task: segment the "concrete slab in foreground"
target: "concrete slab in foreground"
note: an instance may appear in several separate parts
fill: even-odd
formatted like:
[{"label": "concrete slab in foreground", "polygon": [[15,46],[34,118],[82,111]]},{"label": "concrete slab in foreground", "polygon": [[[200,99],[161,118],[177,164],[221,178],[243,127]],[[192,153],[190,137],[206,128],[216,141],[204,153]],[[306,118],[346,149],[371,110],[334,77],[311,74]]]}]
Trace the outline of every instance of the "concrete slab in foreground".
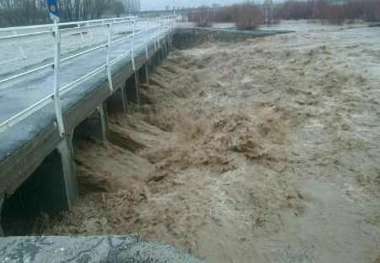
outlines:
[{"label": "concrete slab in foreground", "polygon": [[146,242],[135,236],[109,236],[105,237],[97,236],[92,237],[16,237],[0,239],[0,262],[4,263],[23,262],[53,263],[70,262],[82,262],[91,263],[98,262],[147,263],[199,263],[204,262],[189,255],[179,251],[170,246],[152,242]]}]

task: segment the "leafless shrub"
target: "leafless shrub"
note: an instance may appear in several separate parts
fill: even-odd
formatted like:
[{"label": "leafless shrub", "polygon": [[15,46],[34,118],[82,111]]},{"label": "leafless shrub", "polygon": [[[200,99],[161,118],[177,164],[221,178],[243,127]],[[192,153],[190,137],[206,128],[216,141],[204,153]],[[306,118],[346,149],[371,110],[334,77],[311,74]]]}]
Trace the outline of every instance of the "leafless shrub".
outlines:
[{"label": "leafless shrub", "polygon": [[189,21],[194,22],[198,26],[204,27],[209,26],[214,22],[227,23],[235,23],[238,28],[244,30],[251,30],[256,29],[259,25],[264,23],[264,17],[263,13],[259,7],[253,4],[237,4],[235,5],[215,8],[203,7],[192,10],[188,15]]},{"label": "leafless shrub", "polygon": [[367,21],[380,21],[380,0],[350,0],[344,3],[336,4],[326,0],[319,0],[297,1],[289,0],[281,4],[277,5],[275,11],[275,17],[278,19],[319,19],[323,22],[338,24],[348,21],[359,19]]},{"label": "leafless shrub", "polygon": [[212,13],[210,12],[210,8],[206,7],[201,7],[192,11],[189,15],[189,21],[191,21],[195,23],[197,27],[207,27],[211,26],[212,17]]},{"label": "leafless shrub", "polygon": [[237,14],[238,14],[235,19],[235,23],[238,29],[243,30],[252,30],[257,29],[258,26],[264,23],[264,16],[262,12],[257,6],[250,4],[246,4],[242,5],[239,5]]}]

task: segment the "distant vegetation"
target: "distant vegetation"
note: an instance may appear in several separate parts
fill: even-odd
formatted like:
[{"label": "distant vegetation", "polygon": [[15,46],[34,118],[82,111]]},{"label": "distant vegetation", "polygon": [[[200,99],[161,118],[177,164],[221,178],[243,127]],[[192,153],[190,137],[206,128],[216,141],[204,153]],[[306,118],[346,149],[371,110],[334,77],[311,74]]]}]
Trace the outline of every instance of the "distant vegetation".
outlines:
[{"label": "distant vegetation", "polygon": [[321,0],[310,0],[305,2],[297,1],[288,1],[275,7],[275,17],[278,19],[319,19],[319,20],[337,24],[358,19],[370,22],[376,21],[380,21],[380,0],[357,0],[341,1],[335,4],[333,1]]},{"label": "distant vegetation", "polygon": [[275,23],[280,20],[314,19],[333,24],[339,24],[356,20],[361,20],[371,22],[376,21],[380,21],[380,0],[349,0],[345,1],[311,0],[306,1],[288,0],[288,1],[270,6],[266,5],[257,5],[250,3],[231,5],[233,6],[203,7],[193,9],[188,16],[190,21],[195,23],[199,26],[210,26],[213,22],[228,23],[235,23],[236,27],[240,29],[249,30],[255,29],[259,26],[266,23],[271,24]]},{"label": "distant vegetation", "polygon": [[197,26],[203,27],[210,26],[213,22],[226,23],[235,23],[238,28],[244,30],[251,30],[255,29],[260,25],[264,23],[264,15],[261,9],[257,6],[253,4],[237,4],[235,5],[215,8],[203,7],[198,8],[193,10],[189,13],[189,21],[196,23]]}]

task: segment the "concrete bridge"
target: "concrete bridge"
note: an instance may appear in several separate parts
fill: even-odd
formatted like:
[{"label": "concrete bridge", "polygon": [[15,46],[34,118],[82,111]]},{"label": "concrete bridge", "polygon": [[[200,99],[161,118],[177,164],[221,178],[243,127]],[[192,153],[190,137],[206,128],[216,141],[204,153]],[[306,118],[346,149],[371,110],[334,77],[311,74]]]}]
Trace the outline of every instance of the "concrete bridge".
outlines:
[{"label": "concrete bridge", "polygon": [[168,16],[151,19],[139,19],[132,17],[26,27],[0,29],[0,60],[2,64],[0,71],[0,211],[11,211],[15,203],[26,202],[27,206],[21,208],[23,213],[44,212],[55,212],[70,208],[78,194],[78,190],[73,159],[73,137],[78,136],[91,136],[100,140],[107,140],[107,114],[117,111],[126,112],[128,101],[139,103],[139,82],[148,82],[150,73],[167,55],[170,50],[175,19]]}]

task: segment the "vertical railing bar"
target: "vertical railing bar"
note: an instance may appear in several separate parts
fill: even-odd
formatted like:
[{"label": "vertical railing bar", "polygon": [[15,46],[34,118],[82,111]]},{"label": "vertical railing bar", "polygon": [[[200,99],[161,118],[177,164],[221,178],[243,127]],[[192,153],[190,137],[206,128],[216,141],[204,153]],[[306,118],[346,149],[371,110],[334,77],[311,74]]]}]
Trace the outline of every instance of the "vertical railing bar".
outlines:
[{"label": "vertical railing bar", "polygon": [[78,28],[80,36],[81,42],[81,47],[82,49],[85,45],[84,42],[85,42],[83,34],[81,27],[80,23],[79,25],[78,23]]},{"label": "vertical railing bar", "polygon": [[[94,41],[94,37],[93,30],[92,29],[94,28],[90,29],[92,28],[87,28],[88,32],[89,32],[90,40],[93,41]],[[89,25],[89,23],[87,23],[86,26],[88,27]],[[90,44],[92,44],[91,42]]]},{"label": "vertical railing bar", "polygon": [[[26,60],[27,58],[26,53],[25,55],[24,48],[20,45],[22,44],[18,44],[18,48],[23,60]],[[17,36],[18,34],[14,29],[13,34],[13,35]]]},{"label": "vertical railing bar", "polygon": [[[148,47],[149,43],[149,38],[146,38],[145,45],[145,53],[146,61],[150,60],[149,59],[149,51]],[[147,28],[149,28],[149,26],[148,21],[145,21],[145,25],[144,29],[145,27],[144,31],[147,33],[148,32]]]},{"label": "vertical railing bar", "polygon": [[54,28],[53,32],[55,43],[54,67],[54,104],[57,122],[58,128],[59,133],[61,137],[63,137],[65,133],[64,123],[63,119],[62,110],[61,100],[59,92],[60,78],[59,80],[60,60],[60,54],[61,44],[60,33],[58,23],[59,22],[55,21],[53,26]]},{"label": "vertical railing bar", "polygon": [[131,50],[131,54],[132,68],[134,72],[136,70],[135,65],[134,49],[135,35],[135,20],[133,20],[132,23],[132,37]]},{"label": "vertical railing bar", "polygon": [[107,23],[107,39],[106,58],[106,72],[109,85],[110,92],[112,93],[113,91],[112,75],[110,59],[110,55],[112,40],[112,21],[111,23]]},{"label": "vertical railing bar", "polygon": [[151,41],[152,40],[153,40],[154,48],[155,53],[157,50],[156,33],[156,32],[153,32],[152,37]]}]

